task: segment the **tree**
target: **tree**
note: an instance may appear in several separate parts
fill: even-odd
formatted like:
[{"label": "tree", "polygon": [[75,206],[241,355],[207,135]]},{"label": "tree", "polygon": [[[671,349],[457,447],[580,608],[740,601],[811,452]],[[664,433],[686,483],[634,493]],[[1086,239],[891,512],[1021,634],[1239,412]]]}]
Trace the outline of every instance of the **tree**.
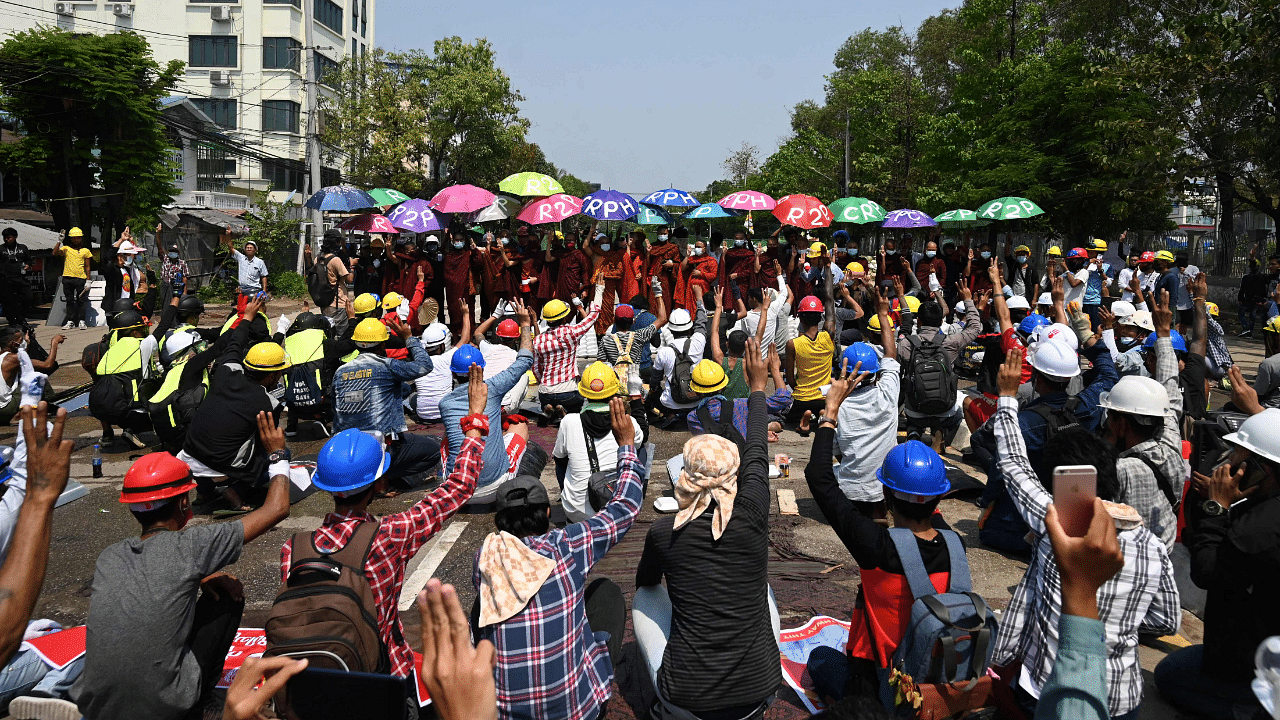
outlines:
[{"label": "tree", "polygon": [[740,147],[729,155],[722,163],[722,167],[734,183],[739,186],[743,185],[749,176],[759,171],[761,165],[760,148],[743,140]]},{"label": "tree", "polygon": [[272,273],[295,270],[297,256],[300,218],[297,207],[291,203],[269,201],[266,190],[252,193],[251,211],[244,216],[250,230],[243,240],[256,242],[258,252],[267,262]]},{"label": "tree", "polygon": [[22,141],[0,147],[0,164],[22,171],[24,184],[41,196],[74,198],[51,206],[57,228],[93,223],[92,195],[104,198],[99,222],[109,242],[131,220],[145,227],[151,226],[160,208],[174,197],[171,145],[161,122],[160,101],[174,92],[184,65],[174,60],[163,68],[153,60],[149,45],[140,35],[125,32],[104,35],[76,34],[55,28],[46,27],[14,34],[0,45],[0,110],[15,119]]}]

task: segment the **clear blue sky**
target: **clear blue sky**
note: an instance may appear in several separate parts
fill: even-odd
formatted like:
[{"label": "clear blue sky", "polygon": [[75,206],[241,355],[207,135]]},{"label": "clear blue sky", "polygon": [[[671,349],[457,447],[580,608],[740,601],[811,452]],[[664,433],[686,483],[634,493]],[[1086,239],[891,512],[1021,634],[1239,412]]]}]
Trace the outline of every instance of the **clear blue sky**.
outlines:
[{"label": "clear blue sky", "polygon": [[851,35],[867,27],[879,28],[899,24],[912,31],[922,20],[959,0],[901,0],[891,3],[862,0],[811,0],[801,3],[748,0],[649,0],[642,2],[499,0],[442,3],[417,0],[377,0],[376,43],[389,50],[428,49],[437,38],[457,35],[468,41],[485,36],[494,46],[498,63],[525,99],[521,113],[533,123],[528,139],[539,144],[552,162],[583,179],[627,192],[646,193],[672,185],[693,192],[724,176],[719,163],[744,140],[758,145],[766,158],[789,133],[789,110],[802,99],[821,100],[835,51]]}]

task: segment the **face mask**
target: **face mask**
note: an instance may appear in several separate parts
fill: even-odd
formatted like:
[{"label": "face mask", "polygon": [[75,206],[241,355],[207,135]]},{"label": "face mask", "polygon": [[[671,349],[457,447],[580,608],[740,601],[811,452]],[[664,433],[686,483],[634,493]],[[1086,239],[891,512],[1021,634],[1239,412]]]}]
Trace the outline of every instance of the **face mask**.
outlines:
[{"label": "face mask", "polygon": [[665,243],[667,241],[668,237],[667,235],[659,235],[657,238],[657,242],[661,243]]},{"label": "face mask", "polygon": [[936,251],[932,250],[926,250],[924,255],[928,258],[934,258],[936,255]]},{"label": "face mask", "polygon": [[1126,351],[1133,348],[1138,342],[1137,338],[1127,337],[1116,337],[1117,347],[1123,351]]},{"label": "face mask", "polygon": [[509,246],[510,244],[510,239],[508,238],[502,238],[501,242],[503,246]]},{"label": "face mask", "polygon": [[698,256],[700,256],[704,254],[704,249],[702,248],[694,248],[693,251],[693,255]]},{"label": "face mask", "polygon": [[170,252],[169,251],[168,256],[170,259],[177,260],[179,256],[180,255],[176,252]]},{"label": "face mask", "polygon": [[887,256],[893,256],[897,254],[897,250],[895,249],[886,249],[885,251]]},{"label": "face mask", "polygon": [[125,266],[131,266],[133,263],[133,258],[131,257],[125,257],[124,262]]},{"label": "face mask", "polygon": [[991,257],[991,253],[988,251],[982,251],[979,256],[983,259],[988,259]]},{"label": "face mask", "polygon": [[601,252],[606,252],[610,251],[611,247],[611,243],[602,243],[597,246]]},{"label": "face mask", "polygon": [[848,248],[847,253],[854,256],[858,255],[859,250],[856,246]]},{"label": "face mask", "polygon": [[1015,260],[1019,264],[1025,264],[1029,261],[1027,256],[1016,256]]},{"label": "face mask", "polygon": [[464,244],[463,242],[459,241],[452,241],[451,244],[455,249],[459,249],[463,248]]},{"label": "face mask", "polygon": [[745,244],[745,240],[741,239],[735,239],[734,242],[734,246],[737,247],[741,247]]}]

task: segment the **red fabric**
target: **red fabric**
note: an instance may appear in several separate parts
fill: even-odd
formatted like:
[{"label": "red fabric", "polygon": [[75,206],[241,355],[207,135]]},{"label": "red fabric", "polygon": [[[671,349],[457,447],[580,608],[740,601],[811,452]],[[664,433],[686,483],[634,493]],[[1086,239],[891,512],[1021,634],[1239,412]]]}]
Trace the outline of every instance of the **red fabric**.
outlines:
[{"label": "red fabric", "polygon": [[559,260],[556,275],[547,282],[547,288],[554,288],[554,295],[548,295],[545,299],[557,298],[567,302],[574,296],[579,295],[587,284],[589,263],[587,256],[580,250],[575,248],[555,252]]},{"label": "red fabric", "polygon": [[[643,274],[645,285],[645,294],[652,307],[656,306],[651,278],[658,277],[661,286],[663,297],[669,302],[673,295],[679,270],[680,254],[678,245],[668,242],[650,246],[647,271]],[[670,268],[664,267],[667,261],[674,262]]]},{"label": "red fabric", "polygon": [[900,279],[905,289],[911,286],[910,277],[912,273],[910,267],[910,261],[904,258],[899,254],[891,257],[886,255],[884,263],[877,267],[875,280],[877,284],[885,280],[891,280],[895,277]]},{"label": "red fabric", "polygon": [[1000,345],[1001,349],[1006,355],[1016,349],[1022,353],[1022,367],[1021,382],[1024,383],[1030,382],[1032,373],[1032,367],[1029,361],[1026,349],[1020,339],[1016,336],[1014,328],[1010,328],[1002,333],[1000,341]]},{"label": "red fabric", "polygon": [[627,303],[634,296],[641,293],[643,280],[647,261],[645,255],[641,252],[634,252],[628,249],[624,254],[624,271],[621,284],[620,294],[622,303]]},{"label": "red fabric", "polygon": [[[905,576],[886,572],[880,569],[861,569],[862,595],[865,608],[855,608],[852,613],[847,652],[851,657],[863,658],[876,662],[879,667],[885,667],[905,634],[914,600]],[[930,579],[935,589],[940,593],[946,591],[949,581],[949,572],[931,574]],[[868,623],[874,633],[877,650],[873,650],[868,634]],[[864,613],[870,616],[870,623]]]},{"label": "red fabric", "polygon": [[[607,280],[621,280],[623,276],[624,262],[624,251],[619,249],[612,249],[607,252],[601,253],[597,252],[595,259],[595,267],[593,273],[593,282],[598,277],[602,277]],[[607,297],[604,304],[612,306],[612,300]]]},{"label": "red fabric", "polygon": [[[678,276],[673,298],[674,305],[667,310],[682,308],[695,313],[696,297],[693,291],[693,286],[701,287],[704,294],[710,292],[712,281],[718,276],[718,261],[712,256],[691,257],[687,266],[682,265]],[[695,278],[692,274],[695,270],[700,272],[700,276]]]},{"label": "red fabric", "polygon": [[754,269],[755,255],[754,249],[747,247],[729,249],[724,255],[724,260],[721,270],[721,281],[722,297],[726,308],[732,307],[734,303],[733,294],[728,284],[730,275],[738,275],[736,282],[744,299],[749,289],[753,287],[756,279],[756,274]]},{"label": "red fabric", "polygon": [[969,280],[970,290],[975,294],[982,291],[992,289],[992,285],[988,273],[991,261],[990,259],[983,259],[980,257],[975,257],[970,264],[970,273]]},{"label": "red fabric", "polygon": [[945,261],[936,256],[933,260],[923,259],[917,264],[916,271],[916,276],[922,288],[927,291],[929,287],[929,277],[930,273],[935,274],[941,287],[945,288],[948,287],[948,281]]},{"label": "red fabric", "polygon": [[966,409],[967,417],[973,420],[972,425],[978,427],[986,423],[998,408],[997,401],[990,393],[984,393],[981,397],[973,398]]},{"label": "red fabric", "polygon": [[483,251],[483,257],[486,272],[483,278],[486,294],[492,297],[499,293],[506,293],[510,291],[510,274],[506,267],[501,250],[490,248]]}]

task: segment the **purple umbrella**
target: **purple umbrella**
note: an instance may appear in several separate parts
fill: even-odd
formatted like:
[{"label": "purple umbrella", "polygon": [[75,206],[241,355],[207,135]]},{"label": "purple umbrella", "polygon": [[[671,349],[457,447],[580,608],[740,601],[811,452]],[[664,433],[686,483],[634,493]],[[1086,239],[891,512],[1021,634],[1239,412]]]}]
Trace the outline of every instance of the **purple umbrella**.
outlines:
[{"label": "purple umbrella", "polygon": [[428,206],[428,201],[421,199],[410,199],[396,206],[387,216],[394,227],[419,233],[439,230],[448,226],[449,220],[444,214],[433,211]]},{"label": "purple umbrella", "polygon": [[623,193],[612,190],[600,190],[583,197],[581,213],[596,220],[607,221],[620,221],[627,220],[635,216],[641,208],[634,199]]},{"label": "purple umbrella", "polygon": [[882,228],[911,228],[936,226],[937,222],[929,215],[920,211],[911,209],[900,209],[888,213],[883,221]]}]

